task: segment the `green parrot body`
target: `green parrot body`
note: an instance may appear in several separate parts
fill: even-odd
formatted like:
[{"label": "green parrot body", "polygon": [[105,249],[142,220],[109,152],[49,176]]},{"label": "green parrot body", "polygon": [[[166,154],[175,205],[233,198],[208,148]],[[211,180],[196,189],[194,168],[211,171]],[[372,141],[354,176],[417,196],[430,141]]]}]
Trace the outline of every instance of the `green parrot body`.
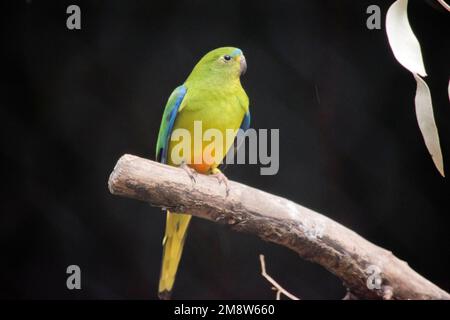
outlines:
[{"label": "green parrot body", "polygon": [[[240,75],[246,70],[246,62],[241,50],[233,47],[224,47],[212,51],[205,55],[197,64],[183,85],[175,89],[169,98],[164,112],[158,137],[156,154],[159,162],[175,165],[171,155],[173,149],[178,142],[170,140],[172,132],[177,129],[187,129],[194,140],[194,121],[201,121],[203,133],[209,129],[217,129],[225,138],[227,128],[236,131],[241,127],[244,131],[249,127],[250,119],[248,98],[240,83]],[[158,290],[160,298],[169,298],[172,291],[191,215],[184,213],[175,213],[167,211],[167,217],[165,235],[163,242],[163,254],[160,281]],[[205,146],[212,142],[202,140],[200,144],[195,144],[191,141],[190,159],[185,159],[186,163],[197,172],[205,174],[216,173],[221,160],[212,162],[204,162],[202,157]],[[225,156],[234,141],[223,140],[220,150],[214,150]]]}]

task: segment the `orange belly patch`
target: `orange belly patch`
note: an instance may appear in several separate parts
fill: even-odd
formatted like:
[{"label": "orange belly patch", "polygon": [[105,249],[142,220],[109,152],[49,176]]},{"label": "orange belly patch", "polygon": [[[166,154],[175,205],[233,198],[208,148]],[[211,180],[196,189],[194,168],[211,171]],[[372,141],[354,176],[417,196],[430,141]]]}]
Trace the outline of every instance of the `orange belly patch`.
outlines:
[{"label": "orange belly patch", "polygon": [[198,164],[190,164],[188,165],[196,171],[200,173],[205,174],[210,170],[211,166],[210,164],[202,163]]}]

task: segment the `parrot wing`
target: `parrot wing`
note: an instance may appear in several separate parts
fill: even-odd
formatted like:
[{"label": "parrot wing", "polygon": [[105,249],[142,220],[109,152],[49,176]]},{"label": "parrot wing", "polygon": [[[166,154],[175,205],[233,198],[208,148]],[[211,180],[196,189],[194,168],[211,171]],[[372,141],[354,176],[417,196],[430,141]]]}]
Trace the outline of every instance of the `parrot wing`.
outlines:
[{"label": "parrot wing", "polygon": [[[239,129],[243,131],[238,133],[235,138],[232,146],[228,152],[234,152],[233,157],[235,156],[242,143],[244,142],[245,132],[249,129],[251,120],[250,114],[250,110],[247,110],[242,121]],[[227,165],[224,161],[219,167],[220,170],[223,171],[226,169]],[[225,160],[227,159],[227,155],[224,159]]]},{"label": "parrot wing", "polygon": [[[158,292],[160,297],[166,299],[170,297],[170,293],[172,289],[181,255],[187,228],[190,220],[190,216],[183,214],[173,214],[167,210],[167,219],[165,235],[163,242],[163,256],[160,280]],[[165,107],[158,136],[156,151],[156,158],[158,162],[167,163],[168,159],[168,151],[170,139],[178,113],[183,109],[187,90],[186,86],[183,85],[176,88],[170,96]]]},{"label": "parrot wing", "polygon": [[248,109],[247,112],[246,112],[242,122],[240,128],[241,129],[245,132],[249,129],[250,125],[251,118],[250,117],[250,113]]},{"label": "parrot wing", "polygon": [[170,96],[168,100],[164,111],[158,136],[156,151],[156,161],[163,163],[167,163],[167,152],[170,138],[176,118],[178,113],[184,107],[182,106],[187,89],[183,84],[174,90]]},{"label": "parrot wing", "polygon": [[244,140],[245,134],[248,129],[249,129],[250,125],[251,118],[250,117],[250,112],[251,111],[247,110],[242,121],[240,128],[241,129],[243,134],[241,136],[237,135],[235,139],[234,143],[235,149],[234,147],[234,152],[235,154],[240,147]]}]

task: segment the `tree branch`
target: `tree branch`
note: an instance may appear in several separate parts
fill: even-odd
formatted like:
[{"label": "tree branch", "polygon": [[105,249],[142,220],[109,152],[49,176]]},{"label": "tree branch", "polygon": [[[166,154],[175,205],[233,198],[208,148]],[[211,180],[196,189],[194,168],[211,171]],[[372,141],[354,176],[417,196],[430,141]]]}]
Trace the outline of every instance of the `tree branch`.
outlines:
[{"label": "tree branch", "polygon": [[305,259],[319,264],[340,278],[353,296],[362,299],[450,299],[450,295],[411,269],[407,263],[397,258],[390,252],[371,243],[342,225],[320,214],[286,199],[262,191],[230,180],[230,194],[226,197],[225,186],[218,184],[217,179],[203,175],[198,175],[194,184],[183,169],[165,165],[131,155],[124,155],[118,161],[109,179],[109,190],[113,194],[149,202],[152,206],[163,207],[175,212],[186,212],[198,217],[227,225],[233,230],[255,234],[264,240],[273,242],[292,249]]},{"label": "tree branch", "polygon": [[450,12],[450,6],[443,0],[437,0],[441,5],[443,7],[448,11]]},{"label": "tree branch", "polygon": [[287,297],[292,300],[300,300],[300,299],[286,290],[280,285],[267,273],[265,263],[265,259],[264,255],[261,254],[259,255],[261,267],[261,274],[268,282],[272,284],[273,288],[276,292],[276,300],[281,300],[281,294],[283,294]]}]

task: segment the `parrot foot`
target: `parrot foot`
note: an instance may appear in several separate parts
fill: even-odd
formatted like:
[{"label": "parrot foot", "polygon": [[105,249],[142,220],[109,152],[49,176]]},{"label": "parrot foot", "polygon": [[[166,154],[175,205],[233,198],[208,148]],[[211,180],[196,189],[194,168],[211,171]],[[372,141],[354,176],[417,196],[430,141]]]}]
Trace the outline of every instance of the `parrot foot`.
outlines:
[{"label": "parrot foot", "polygon": [[198,173],[192,168],[188,166],[186,162],[182,162],[180,166],[187,174],[191,180],[194,185],[196,182],[196,177]]},{"label": "parrot foot", "polygon": [[220,186],[223,182],[226,188],[226,196],[230,195],[229,194],[230,188],[228,179],[219,169],[215,168],[211,170],[212,175],[218,180]]}]

